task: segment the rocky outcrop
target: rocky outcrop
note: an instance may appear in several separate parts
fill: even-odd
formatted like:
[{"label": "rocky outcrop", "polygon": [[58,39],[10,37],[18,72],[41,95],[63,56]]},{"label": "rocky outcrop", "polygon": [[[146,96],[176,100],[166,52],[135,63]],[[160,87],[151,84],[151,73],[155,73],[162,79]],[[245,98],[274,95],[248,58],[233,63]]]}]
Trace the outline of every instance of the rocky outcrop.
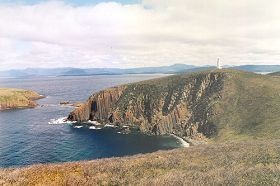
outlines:
[{"label": "rocky outcrop", "polygon": [[4,88],[0,88],[0,110],[14,109],[21,108],[34,108],[38,104],[34,101],[42,98],[45,96],[40,95],[37,93],[33,91],[27,90],[18,89]]},{"label": "rocky outcrop", "polygon": [[109,121],[110,117],[110,114],[114,112],[114,106],[119,99],[123,92],[123,90],[127,87],[125,86],[119,86],[121,87],[110,88],[92,95],[88,100],[86,103],[82,104],[76,109],[68,116],[68,120],[82,122],[90,120],[95,120],[101,122],[105,122]]},{"label": "rocky outcrop", "polygon": [[142,132],[159,135],[166,134],[174,134],[185,138],[189,137],[193,139],[202,139],[206,136],[210,136],[216,133],[215,125],[210,120],[212,115],[215,114],[212,109],[214,104],[219,100],[221,91],[223,87],[223,82],[227,75],[222,72],[205,72],[189,75],[179,75],[173,76],[131,84],[121,86],[112,88],[93,94],[83,105],[76,109],[69,115],[68,119],[73,121],[84,122],[88,120],[95,120],[101,123],[112,123],[116,125],[128,125],[138,127]]}]

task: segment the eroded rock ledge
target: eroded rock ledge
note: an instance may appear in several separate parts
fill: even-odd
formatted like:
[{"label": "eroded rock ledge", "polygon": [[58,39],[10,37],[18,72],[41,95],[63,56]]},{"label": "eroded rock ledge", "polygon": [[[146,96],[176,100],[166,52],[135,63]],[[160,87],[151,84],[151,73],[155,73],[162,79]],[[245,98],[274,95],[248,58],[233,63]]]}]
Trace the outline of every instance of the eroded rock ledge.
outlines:
[{"label": "eroded rock ledge", "polygon": [[67,120],[82,122],[93,120],[103,123],[112,123],[120,126],[124,125],[137,126],[143,132],[157,135],[168,134],[174,134],[187,139],[192,139],[201,140],[216,133],[216,126],[211,122],[211,118],[214,114],[212,108],[221,96],[220,91],[222,90],[224,80],[228,74],[221,72],[205,72],[189,75],[178,75],[131,84],[116,87],[107,89],[94,94],[81,106],[70,113]]}]

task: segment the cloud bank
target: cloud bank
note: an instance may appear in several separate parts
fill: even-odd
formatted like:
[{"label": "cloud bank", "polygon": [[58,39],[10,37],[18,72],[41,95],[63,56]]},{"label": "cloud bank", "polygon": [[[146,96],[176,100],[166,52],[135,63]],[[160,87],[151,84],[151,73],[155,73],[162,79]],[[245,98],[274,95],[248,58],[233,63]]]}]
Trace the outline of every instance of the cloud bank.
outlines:
[{"label": "cloud bank", "polygon": [[144,0],[140,3],[127,5],[112,2],[108,2],[89,6],[74,6],[57,1],[45,2],[33,5],[0,5],[0,70],[15,68],[40,67],[120,67],[124,68],[131,67],[168,65],[176,63],[181,63],[199,65],[214,65],[217,57],[221,58],[223,63],[228,65],[251,64],[280,64],[280,10],[280,1],[274,0],[238,0],[234,1],[224,0],[214,0],[210,1],[204,0]]}]

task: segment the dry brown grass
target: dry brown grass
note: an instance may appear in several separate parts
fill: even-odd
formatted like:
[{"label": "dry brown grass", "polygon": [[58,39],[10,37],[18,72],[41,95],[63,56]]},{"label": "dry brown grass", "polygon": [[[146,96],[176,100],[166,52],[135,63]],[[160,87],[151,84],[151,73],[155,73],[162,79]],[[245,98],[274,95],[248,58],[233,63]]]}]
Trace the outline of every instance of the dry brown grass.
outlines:
[{"label": "dry brown grass", "polygon": [[87,162],[78,162],[59,164],[37,165],[19,169],[5,169],[0,171],[0,185],[280,185],[280,140],[262,141],[232,142],[220,144],[204,145],[193,147],[168,151],[161,151],[154,153],[129,157],[96,160]]},{"label": "dry brown grass", "polygon": [[37,104],[33,101],[44,97],[42,96],[37,93],[33,91],[20,89],[6,88],[0,88],[0,110],[10,109],[21,108],[31,108],[36,106]]}]

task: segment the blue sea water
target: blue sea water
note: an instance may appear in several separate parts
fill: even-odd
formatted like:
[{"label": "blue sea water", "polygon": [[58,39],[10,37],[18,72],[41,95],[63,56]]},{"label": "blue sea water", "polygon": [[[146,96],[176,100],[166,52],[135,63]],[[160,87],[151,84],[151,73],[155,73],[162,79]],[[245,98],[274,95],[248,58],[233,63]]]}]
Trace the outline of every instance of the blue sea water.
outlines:
[{"label": "blue sea water", "polygon": [[4,111],[0,112],[0,167],[7,167],[22,166],[40,163],[48,163],[87,160],[109,157],[115,157],[152,152],[159,150],[176,148],[180,147],[180,142],[175,138],[168,136],[149,136],[135,132],[128,134],[119,134],[116,129],[109,128],[105,128],[101,130],[90,130],[86,127],[80,128],[74,128],[70,125],[49,125],[48,122],[53,119],[65,117],[75,108],[59,105],[59,102],[64,101],[77,102],[84,101],[94,92],[110,87],[122,84],[160,77],[164,75],[117,75],[82,77],[57,77],[37,78],[15,79],[0,79],[0,87],[7,87],[31,89],[47,97],[38,101],[40,106],[33,109],[25,109]]}]

